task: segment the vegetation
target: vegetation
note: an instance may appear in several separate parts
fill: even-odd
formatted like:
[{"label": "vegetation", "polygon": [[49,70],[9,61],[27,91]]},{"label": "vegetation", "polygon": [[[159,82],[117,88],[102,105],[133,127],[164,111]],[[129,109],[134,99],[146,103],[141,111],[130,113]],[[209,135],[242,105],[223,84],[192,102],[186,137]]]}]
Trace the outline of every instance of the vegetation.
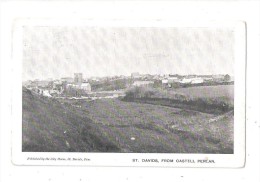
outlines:
[{"label": "vegetation", "polygon": [[87,95],[86,91],[83,89],[78,89],[70,87],[68,88],[66,88],[63,93],[63,95],[73,97],[78,97]]},{"label": "vegetation", "polygon": [[[165,107],[160,105],[148,104],[142,104],[134,102],[126,102],[116,99],[95,100],[97,101],[86,102],[82,100],[77,101],[73,100],[68,101],[73,105],[82,106],[77,110],[82,110],[85,115],[92,120],[95,124],[110,141],[120,148],[122,152],[171,153],[233,153],[233,133],[228,131],[233,128],[233,116],[232,112],[225,114],[225,117],[220,117],[210,114],[170,107]],[[210,121],[214,119],[214,123]],[[130,139],[134,137],[134,141]],[[230,140],[226,141],[228,137]]]},{"label": "vegetation", "polygon": [[[230,100],[223,96],[215,97],[194,97],[191,95],[185,94],[181,94],[177,92],[170,92],[166,90],[152,88],[150,87],[134,87],[126,91],[126,95],[123,100],[126,101],[132,101],[141,103],[145,103],[175,107],[188,109],[195,110],[202,112],[214,114],[222,114],[227,112],[233,110],[233,105],[230,101]],[[212,93],[214,93],[214,89],[213,88]]]},{"label": "vegetation", "polygon": [[224,98],[226,102],[232,105],[234,105],[234,85],[219,85],[217,86],[204,86],[198,87],[182,88],[174,89],[173,92],[174,93],[185,95],[186,95],[192,98],[218,98],[220,101],[222,97],[223,98]]},{"label": "vegetation", "polygon": [[[234,119],[232,110],[223,114],[216,114],[216,111],[212,112],[198,112],[196,109],[200,107],[195,104],[184,104],[188,97],[184,94],[146,87],[129,89],[124,99],[132,102],[126,102],[119,99],[103,99],[92,101],[88,100],[58,99],[48,98],[35,94],[24,88],[23,89],[23,149],[24,152],[112,152],[161,153],[233,153],[233,131]],[[199,97],[193,98],[190,96],[191,103]]]},{"label": "vegetation", "polygon": [[119,90],[127,88],[130,84],[131,83],[131,79],[118,79],[114,80],[109,80],[98,82],[90,82],[91,86],[93,91],[106,91]]},{"label": "vegetation", "polygon": [[116,152],[120,150],[115,144],[108,140],[106,136],[101,133],[102,129],[94,124],[92,120],[85,115],[81,110],[71,106],[62,104],[56,100],[35,95],[30,91],[24,88],[23,89],[23,114],[22,118],[23,122],[22,125],[23,137],[22,135],[23,144],[22,148],[23,152],[94,152]]}]

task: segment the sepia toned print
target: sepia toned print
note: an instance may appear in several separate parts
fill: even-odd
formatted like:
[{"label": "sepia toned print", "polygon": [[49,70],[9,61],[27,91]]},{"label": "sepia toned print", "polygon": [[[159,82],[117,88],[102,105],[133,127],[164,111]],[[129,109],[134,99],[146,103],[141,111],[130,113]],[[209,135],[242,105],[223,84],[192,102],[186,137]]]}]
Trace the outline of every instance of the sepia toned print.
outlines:
[{"label": "sepia toned print", "polygon": [[22,117],[22,152],[80,152],[111,153],[168,153],[213,154],[234,154],[234,32],[228,28],[199,28],[141,27],[77,27],[23,26]]}]

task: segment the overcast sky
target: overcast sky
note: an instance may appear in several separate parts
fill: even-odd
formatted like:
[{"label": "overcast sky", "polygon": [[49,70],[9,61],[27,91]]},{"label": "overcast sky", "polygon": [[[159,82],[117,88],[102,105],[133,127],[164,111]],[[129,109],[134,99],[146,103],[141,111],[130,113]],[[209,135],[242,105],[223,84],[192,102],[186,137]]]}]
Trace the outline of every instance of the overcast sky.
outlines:
[{"label": "overcast sky", "polygon": [[95,76],[99,77],[103,76],[124,75],[129,75],[134,72],[153,74],[228,74],[233,75],[234,57],[234,36],[232,30],[228,29],[208,28],[118,28],[82,27],[24,27],[23,48],[23,80],[72,77],[75,72],[82,72],[84,78]]}]

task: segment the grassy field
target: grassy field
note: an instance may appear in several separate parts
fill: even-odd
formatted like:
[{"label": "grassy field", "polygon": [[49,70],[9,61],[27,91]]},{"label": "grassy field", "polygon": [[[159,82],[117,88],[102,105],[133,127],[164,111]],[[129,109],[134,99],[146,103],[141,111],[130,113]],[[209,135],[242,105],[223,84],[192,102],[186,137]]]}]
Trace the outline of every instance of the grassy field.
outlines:
[{"label": "grassy field", "polygon": [[233,90],[233,85],[224,86],[220,85],[218,86],[205,86],[193,87],[177,89],[172,89],[168,90],[148,87],[134,87],[130,88],[126,91],[126,95],[123,99],[124,101],[131,102],[144,103],[148,104],[159,105],[177,108],[182,108],[182,109],[199,111],[204,113],[217,114],[223,114],[230,111],[234,110],[234,94],[232,94]]},{"label": "grassy field", "polygon": [[227,97],[234,98],[234,85],[218,85],[214,86],[201,86],[195,87],[179,88],[174,90],[178,93],[186,94],[195,97],[223,97],[223,96]]},{"label": "grassy field", "polygon": [[220,115],[205,113],[187,109],[170,107],[160,105],[131,102],[126,102],[119,99],[104,99],[92,101],[76,100],[57,100],[33,95],[29,90],[23,89],[23,151],[69,152],[109,152],[164,153],[233,153],[233,112],[231,111]]},{"label": "grassy field", "polygon": [[186,95],[193,98],[222,98],[227,99],[225,100],[231,104],[234,104],[234,85],[218,85],[216,86],[201,86],[197,87],[181,88],[175,89],[175,93],[178,93]]}]

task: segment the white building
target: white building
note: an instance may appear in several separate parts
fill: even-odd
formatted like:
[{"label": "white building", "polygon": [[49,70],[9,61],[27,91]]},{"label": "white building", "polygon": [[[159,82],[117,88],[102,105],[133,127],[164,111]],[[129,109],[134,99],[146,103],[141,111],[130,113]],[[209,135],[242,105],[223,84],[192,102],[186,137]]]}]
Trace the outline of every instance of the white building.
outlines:
[{"label": "white building", "polygon": [[193,78],[191,82],[191,84],[199,84],[204,82],[205,81],[201,78]]},{"label": "white building", "polygon": [[204,79],[199,77],[194,77],[196,78],[183,78],[180,82],[180,83],[185,84],[190,84],[188,83],[193,84],[199,84],[204,82]]},{"label": "white building", "polygon": [[211,76],[207,76],[202,78],[204,79],[202,80],[207,81],[213,81],[213,78]]},{"label": "white building", "polygon": [[88,83],[82,83],[81,85],[81,89],[82,89],[87,92],[91,92],[91,85]]},{"label": "white building", "polygon": [[167,79],[163,79],[162,82],[162,84],[168,84],[168,80]]},{"label": "white building", "polygon": [[168,77],[168,80],[173,80],[171,81],[178,80],[178,77]]},{"label": "white building", "polygon": [[187,84],[192,82],[192,78],[183,78],[180,82],[180,83]]},{"label": "white building", "polygon": [[83,83],[79,84],[67,84],[66,88],[67,87],[68,88],[81,89],[87,92],[91,92],[91,85],[88,83]]},{"label": "white building", "polygon": [[154,84],[154,82],[152,81],[135,81],[133,84],[133,86],[146,86]]},{"label": "white building", "polygon": [[175,83],[181,81],[177,78],[179,77],[169,77],[168,79],[168,83]]}]

